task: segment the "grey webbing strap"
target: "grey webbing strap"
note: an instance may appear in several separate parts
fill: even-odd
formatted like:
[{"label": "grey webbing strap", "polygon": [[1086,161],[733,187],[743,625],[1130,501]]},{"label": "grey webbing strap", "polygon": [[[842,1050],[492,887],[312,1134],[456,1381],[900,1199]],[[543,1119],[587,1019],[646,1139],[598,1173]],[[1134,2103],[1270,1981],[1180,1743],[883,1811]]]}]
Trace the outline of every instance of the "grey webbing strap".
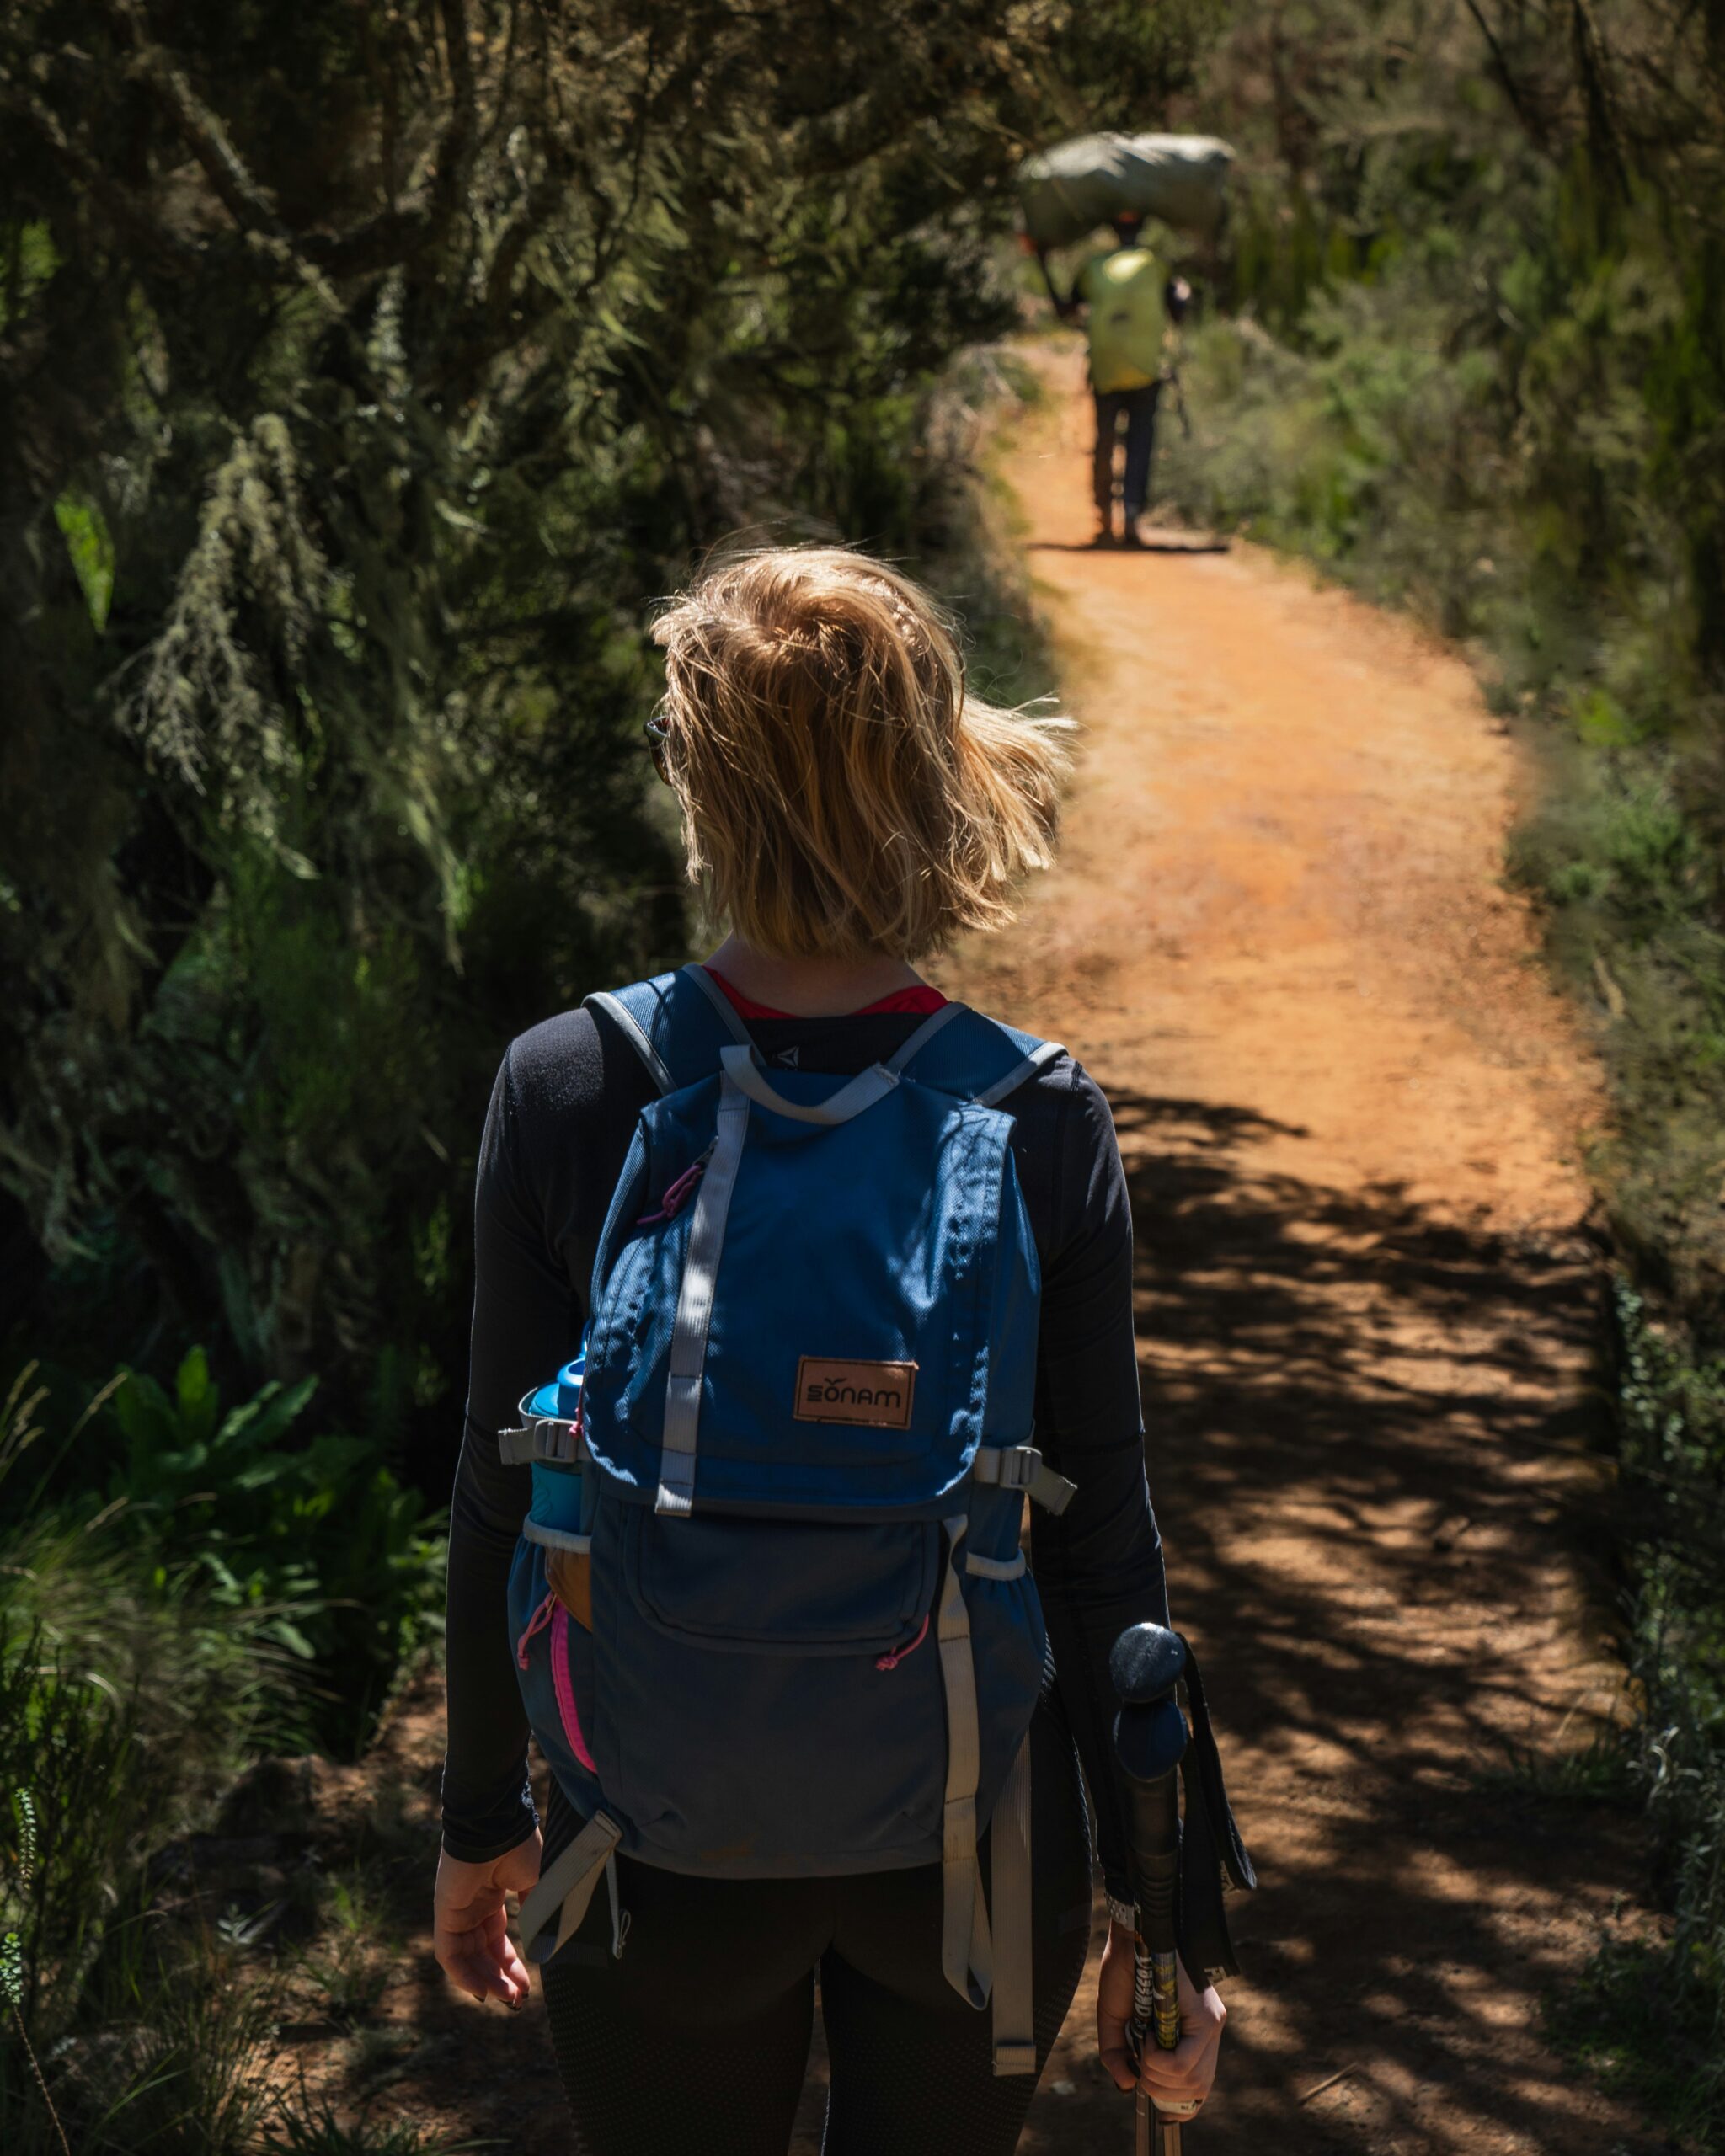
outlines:
[{"label": "grey webbing strap", "polygon": [[713,1006],[734,1040],[747,1046],[751,1038],[740,1014],[705,967],[691,962],[680,969],[681,974],[699,988]]},{"label": "grey webbing strap", "polygon": [[752,1047],[727,1047],[720,1054],[727,1079],[760,1106],[794,1120],[825,1126],[836,1126],[851,1121],[895,1089],[898,1078],[885,1066],[877,1064],[855,1076],[824,1102],[807,1104],[793,1101],[778,1093],[764,1074]]},{"label": "grey webbing strap", "polygon": [[727,1219],[748,1127],[749,1104],[727,1069],[721,1081],[716,1143],[697,1194],[670,1349],[656,1512],[686,1516],[692,1508],[700,1408],[708,1331]]},{"label": "grey webbing strap", "polygon": [[939,1608],[937,1633],[947,1713],[948,1757],[943,1809],[943,1970],[947,1981],[969,2004],[979,2009],[988,2002],[992,1979],[991,1939],[977,1854],[976,1796],[980,1769],[978,1711],[969,1617],[959,1573],[959,1551],[969,1524],[965,1515],[955,1515],[943,1523],[948,1541],[948,1563]]},{"label": "grey webbing strap", "polygon": [[1007,1447],[980,1446],[972,1460],[973,1479],[985,1485],[1026,1491],[1036,1503],[1056,1516],[1063,1513],[1076,1493],[1076,1486],[1046,1465],[1039,1449],[1028,1444]]},{"label": "grey webbing strap", "polygon": [[[543,1961],[564,1944],[583,1920],[600,1874],[606,1870],[622,1836],[622,1829],[604,1812],[596,1812],[567,1849],[542,1873],[538,1881],[521,1905],[517,1925],[529,1960]],[[617,1910],[613,1906],[614,1936],[620,1931]],[[559,1918],[554,1936],[548,1930],[553,1916]]]},{"label": "grey webbing strap", "polygon": [[662,1096],[676,1090],[671,1074],[645,1031],[619,997],[609,991],[596,991],[585,999],[587,1003],[601,1006],[627,1038],[646,1067]]},{"label": "grey webbing strap", "polygon": [[989,1828],[994,1976],[992,2002],[993,2070],[996,2077],[1036,2072],[1033,1972],[1031,1864],[1031,1769],[1029,1737],[1027,1733],[996,1802]]},{"label": "grey webbing strap", "polygon": [[1061,1044],[1051,1041],[1040,1043],[1017,1065],[975,1097],[978,1105],[991,1107],[1016,1090],[1049,1063],[1065,1052]]},{"label": "grey webbing strap", "polygon": [[524,1523],[521,1531],[522,1539],[547,1549],[558,1550],[577,1555],[590,1554],[592,1538],[590,1534],[584,1534],[546,1525],[530,1518]]},{"label": "grey webbing strap", "polygon": [[931,1015],[908,1038],[888,1060],[886,1068],[896,1075],[904,1072],[932,1038],[969,1007],[958,1001],[948,1001]]},{"label": "grey webbing strap", "polygon": [[970,1575],[998,1581],[1011,1582],[1024,1576],[1028,1569],[1026,1553],[1020,1548],[1010,1560],[998,1560],[986,1557],[974,1552],[967,1553],[964,1569]]}]

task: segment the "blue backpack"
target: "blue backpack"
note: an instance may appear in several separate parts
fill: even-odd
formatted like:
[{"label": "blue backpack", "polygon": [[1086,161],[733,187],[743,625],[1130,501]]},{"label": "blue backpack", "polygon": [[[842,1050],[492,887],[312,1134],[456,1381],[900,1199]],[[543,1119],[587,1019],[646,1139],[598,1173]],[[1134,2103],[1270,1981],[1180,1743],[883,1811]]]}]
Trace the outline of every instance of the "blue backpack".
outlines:
[{"label": "blue backpack", "polygon": [[[1028,1731],[1044,1671],[1044,1623],[1019,1540],[1024,1494],[1060,1511],[1073,1493],[1032,1445],[1040,1273],[1000,1103],[1060,1051],[951,1003],[931,1017],[890,1059],[849,1079],[765,1065],[728,1000],[700,968],[589,998],[631,1041],[660,1095],[642,1112],[597,1249],[583,1356],[523,1406],[522,1428],[501,1434],[504,1459],[533,1465],[534,1497],[510,1578],[511,1632],[532,1731],[585,1828],[523,1903],[520,1928],[534,1959],[555,1952],[579,1925],[601,1873],[610,1887],[613,1953],[623,1951],[614,1852],[685,1873],[733,1877],[817,1876],[943,1865],[944,1975],[974,2007],[993,2001],[996,2072],[1035,2071],[1030,1988]],[[990,1820],[991,1926],[976,1847]]]}]

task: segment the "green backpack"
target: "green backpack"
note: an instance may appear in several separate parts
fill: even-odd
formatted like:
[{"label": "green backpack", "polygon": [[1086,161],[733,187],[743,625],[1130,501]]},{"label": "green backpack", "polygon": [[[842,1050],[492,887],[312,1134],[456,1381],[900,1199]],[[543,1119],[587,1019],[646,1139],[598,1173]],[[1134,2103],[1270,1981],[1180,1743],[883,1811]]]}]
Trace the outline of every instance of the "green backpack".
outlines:
[{"label": "green backpack", "polygon": [[1166,299],[1167,274],[1161,261],[1146,248],[1131,247],[1098,255],[1087,264],[1079,278],[1075,295],[1087,303],[1091,383],[1099,394],[1145,388],[1162,377],[1168,321]]}]

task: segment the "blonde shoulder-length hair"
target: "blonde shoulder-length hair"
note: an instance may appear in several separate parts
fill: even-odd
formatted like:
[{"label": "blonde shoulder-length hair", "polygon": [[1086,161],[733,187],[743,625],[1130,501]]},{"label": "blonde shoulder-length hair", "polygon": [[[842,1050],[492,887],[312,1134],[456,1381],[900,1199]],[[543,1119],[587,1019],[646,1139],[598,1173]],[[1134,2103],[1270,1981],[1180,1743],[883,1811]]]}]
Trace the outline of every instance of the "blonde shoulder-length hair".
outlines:
[{"label": "blonde shoulder-length hair", "polygon": [[846,549],[779,547],[725,559],[666,609],[653,632],[666,658],[665,769],[681,804],[689,874],[734,930],[759,949],[784,956],[892,955],[911,962],[939,950],[962,930],[999,928],[1012,918],[1012,889],[1023,873],[1051,863],[1071,721],[998,709],[969,692],[956,630],[919,585],[891,568]]}]

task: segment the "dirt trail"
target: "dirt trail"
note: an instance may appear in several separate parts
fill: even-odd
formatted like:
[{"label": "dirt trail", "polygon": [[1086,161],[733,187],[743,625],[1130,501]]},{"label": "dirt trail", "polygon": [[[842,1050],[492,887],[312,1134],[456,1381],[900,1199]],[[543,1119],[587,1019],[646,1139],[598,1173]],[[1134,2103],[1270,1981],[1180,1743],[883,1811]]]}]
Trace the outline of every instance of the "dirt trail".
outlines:
[{"label": "dirt trail", "polygon": [[[1076,374],[1058,361],[1055,398],[1023,426],[1006,462],[1085,739],[1062,859],[1003,947],[975,946],[947,971],[970,999],[1068,1043],[1113,1100],[1136,1209],[1141,1343],[1152,1484],[1168,1545],[1176,1616],[1199,1648],[1224,1725],[1230,1775],[1264,1885],[1234,1916],[1250,1981],[1230,1988],[1224,2081],[1190,2143],[1197,2156],[1642,2150],[1636,2123],[1563,2067],[1540,2037],[1539,1995],[1618,1924],[1643,1925],[1632,1822],[1546,1794],[1524,1764],[1579,1745],[1620,1691],[1586,1566],[1603,1497],[1597,1469],[1561,1448],[1584,1438],[1598,1268],[1584,1238],[1577,1138],[1600,1113],[1594,1073],[1534,960],[1530,922],[1499,883],[1503,835],[1523,769],[1460,663],[1400,625],[1259,556],[1089,553],[1086,411]],[[368,2099],[457,2138],[489,2135],[520,2156],[563,2156],[569,2139],[537,1999],[516,2018],[456,1998],[429,1961],[424,1926],[441,1717],[435,1684],[405,1700],[363,1768],[319,1772],[313,1815],[328,1869],[366,1847],[387,1854],[393,1979],[371,2020],[334,2044],[324,2019],[291,2027],[286,2069],[349,2105]],[[1035,2156],[1126,2150],[1130,2114],[1094,2066],[1093,1962],[1024,2137]],[[798,2156],[818,2150],[823,2065],[816,2053]]]},{"label": "dirt trail", "polygon": [[[1540,2040],[1540,1992],[1581,1962],[1637,1883],[1632,1836],[1620,1818],[1533,1795],[1509,1758],[1578,1745],[1618,1694],[1583,1557],[1600,1496],[1596,1469],[1557,1450],[1585,1435],[1597,1267],[1578,1229],[1588,1201],[1577,1141],[1600,1110],[1594,1072],[1535,962],[1531,924],[1500,883],[1503,837],[1525,768],[1461,663],[1410,629],[1258,554],[1092,553],[1082,382],[1065,360],[1050,363],[1055,397],[1024,429],[1005,462],[1085,742],[1062,857],[1016,937],[956,969],[970,998],[1068,1043],[1109,1093],[1134,1195],[1151,1478],[1167,1543],[1177,1618],[1199,1646],[1226,1724],[1230,1773],[1264,1886],[1234,1917],[1252,1982],[1231,1987],[1225,2082],[1194,2142],[1205,2156],[1272,2149],[1559,2151],[1636,2142],[1635,2122],[1574,2078]],[[1086,1988],[1038,2100],[1027,2146],[1049,2151],[1124,2146],[1124,2124],[1092,2069]]]}]

